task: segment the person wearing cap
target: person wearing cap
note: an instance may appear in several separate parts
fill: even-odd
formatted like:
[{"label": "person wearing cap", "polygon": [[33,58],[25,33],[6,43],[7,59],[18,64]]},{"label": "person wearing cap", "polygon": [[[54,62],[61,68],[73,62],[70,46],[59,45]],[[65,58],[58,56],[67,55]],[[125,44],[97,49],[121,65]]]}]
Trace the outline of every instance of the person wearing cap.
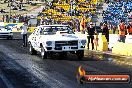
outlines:
[{"label": "person wearing cap", "polygon": [[22,28],[22,33],[21,31],[23,42],[23,47],[26,47],[27,45],[27,31],[28,27],[26,23],[25,22],[21,28]]},{"label": "person wearing cap", "polygon": [[91,40],[92,47],[92,51],[94,49],[94,45],[93,41],[94,39],[94,35],[96,32],[95,33],[95,28],[92,22],[91,21],[89,27],[87,27],[87,30],[86,30],[88,34],[88,38],[87,36],[88,40],[88,46],[87,46],[89,50],[89,46]]},{"label": "person wearing cap", "polygon": [[119,42],[121,42],[125,43],[125,38],[126,32],[126,28],[125,24],[123,20],[122,19],[119,25],[118,24],[119,37]]}]

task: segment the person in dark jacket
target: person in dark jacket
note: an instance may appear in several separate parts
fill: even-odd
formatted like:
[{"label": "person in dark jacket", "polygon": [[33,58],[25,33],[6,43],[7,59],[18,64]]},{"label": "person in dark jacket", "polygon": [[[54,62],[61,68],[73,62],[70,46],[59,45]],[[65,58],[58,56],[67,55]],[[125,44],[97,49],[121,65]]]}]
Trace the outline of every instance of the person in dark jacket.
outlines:
[{"label": "person in dark jacket", "polygon": [[93,41],[94,39],[94,35],[96,32],[95,31],[95,27],[94,27],[92,22],[91,22],[89,27],[87,27],[88,39],[88,50],[89,48],[90,40],[92,45],[92,51],[94,49],[94,45]]},{"label": "person in dark jacket", "polygon": [[109,31],[108,27],[106,23],[103,23],[102,28],[102,35],[106,35],[105,36],[107,40],[108,43],[109,41]]}]

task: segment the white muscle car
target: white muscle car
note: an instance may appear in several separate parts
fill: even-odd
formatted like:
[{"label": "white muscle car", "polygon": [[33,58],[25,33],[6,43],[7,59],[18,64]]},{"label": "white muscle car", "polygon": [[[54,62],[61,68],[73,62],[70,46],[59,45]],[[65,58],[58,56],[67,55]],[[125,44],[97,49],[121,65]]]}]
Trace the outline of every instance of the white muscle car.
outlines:
[{"label": "white muscle car", "polygon": [[3,26],[0,26],[0,38],[2,38],[13,39],[13,34],[11,30],[7,27]]},{"label": "white muscle car", "polygon": [[86,42],[86,38],[84,37],[80,37],[75,34],[69,26],[65,25],[40,25],[42,26],[38,26],[30,36],[29,35],[28,41],[30,45],[30,46],[29,50],[31,54],[37,54],[37,51],[41,52],[41,57],[43,58],[47,58],[48,55],[53,55],[51,54],[57,53],[61,55],[62,56],[68,55],[67,54],[67,52],[73,53],[77,55],[78,57],[78,59],[82,59],[84,56],[84,50]]}]

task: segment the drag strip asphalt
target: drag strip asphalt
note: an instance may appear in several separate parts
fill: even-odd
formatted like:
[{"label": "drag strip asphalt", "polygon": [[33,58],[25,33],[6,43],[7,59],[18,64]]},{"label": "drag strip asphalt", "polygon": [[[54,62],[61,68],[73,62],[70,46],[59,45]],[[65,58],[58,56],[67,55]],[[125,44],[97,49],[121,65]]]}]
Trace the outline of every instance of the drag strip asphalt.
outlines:
[{"label": "drag strip asphalt", "polygon": [[[2,80],[8,80],[6,84],[5,82],[7,81],[3,81],[3,83],[1,83],[0,82],[0,86],[3,84],[3,88],[10,88],[11,87],[7,86],[8,82],[12,88],[131,88],[132,86],[132,82],[125,84],[84,84],[82,85],[77,83],[76,76],[77,71],[79,66],[81,65],[86,69],[88,74],[130,74],[131,77],[132,75],[132,67],[127,66],[119,65],[114,62],[110,61],[103,59],[105,60],[98,59],[98,56],[97,56],[93,54],[93,55],[87,51],[85,51],[85,56],[83,60],[81,61],[78,60],[75,55],[67,55],[69,56],[63,58],[59,58],[56,56],[51,58],[45,59],[41,59],[40,55],[30,55],[28,51],[29,47],[21,47],[22,45],[22,40],[19,38],[16,39],[12,40],[6,40],[0,39],[0,74],[1,72],[4,76],[4,77],[0,75],[1,80],[0,81],[1,82]],[[105,56],[108,57],[109,59],[109,56]]]}]

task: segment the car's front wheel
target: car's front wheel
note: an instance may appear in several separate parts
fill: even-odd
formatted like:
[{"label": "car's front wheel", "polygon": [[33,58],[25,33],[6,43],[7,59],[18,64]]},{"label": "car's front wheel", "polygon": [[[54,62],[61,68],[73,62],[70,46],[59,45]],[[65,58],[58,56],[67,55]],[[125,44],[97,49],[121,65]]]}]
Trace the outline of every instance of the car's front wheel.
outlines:
[{"label": "car's front wheel", "polygon": [[41,55],[42,59],[47,59],[47,53],[44,48],[45,47],[41,47]]},{"label": "car's front wheel", "polygon": [[33,55],[37,54],[37,52],[33,47],[31,43],[29,45],[29,51],[31,55]]},{"label": "car's front wheel", "polygon": [[76,51],[78,52],[76,53],[79,60],[83,60],[82,59],[84,56],[84,50],[78,50],[80,51]]}]

